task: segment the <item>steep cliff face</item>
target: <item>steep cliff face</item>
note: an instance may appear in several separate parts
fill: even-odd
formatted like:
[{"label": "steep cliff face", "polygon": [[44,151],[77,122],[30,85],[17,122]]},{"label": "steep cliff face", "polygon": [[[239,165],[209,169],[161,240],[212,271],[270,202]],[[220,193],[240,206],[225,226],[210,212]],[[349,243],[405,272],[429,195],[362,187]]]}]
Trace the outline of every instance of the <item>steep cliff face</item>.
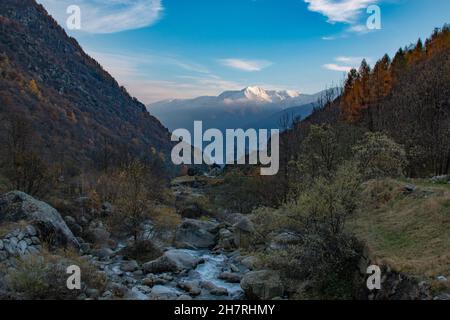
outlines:
[{"label": "steep cliff face", "polygon": [[75,39],[68,36],[65,32],[45,10],[33,0],[1,0],[0,5],[0,116],[4,117],[10,114],[22,114],[31,121],[46,152],[53,155],[63,153],[78,162],[94,160],[100,145],[107,139],[111,144],[136,156],[144,156],[151,153],[151,147],[166,154],[170,149],[170,138],[168,130],[155,118],[148,113],[144,105],[128,94],[124,88],[93,59],[84,52]]}]

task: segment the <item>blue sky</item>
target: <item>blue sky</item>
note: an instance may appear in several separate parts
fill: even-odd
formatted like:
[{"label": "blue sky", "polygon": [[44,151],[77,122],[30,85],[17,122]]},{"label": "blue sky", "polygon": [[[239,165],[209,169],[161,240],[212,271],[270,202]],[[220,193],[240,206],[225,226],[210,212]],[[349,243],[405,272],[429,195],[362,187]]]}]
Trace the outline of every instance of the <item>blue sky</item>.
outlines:
[{"label": "blue sky", "polygon": [[[446,0],[229,0],[37,0],[64,26],[69,15],[66,11],[69,5],[78,5],[81,10],[81,30],[67,30],[69,34],[77,39],[85,50],[102,64],[130,93],[146,103],[173,98],[188,98],[203,95],[216,95],[225,90],[236,90],[251,85],[258,85],[268,89],[284,89],[297,90],[303,93],[313,93],[340,82],[349,67],[357,66],[363,57],[373,63],[385,53],[393,54],[400,47],[428,36],[434,28],[449,22],[450,1]],[[368,18],[367,7],[374,4],[380,6],[382,26],[380,30],[368,30],[365,26]]]}]

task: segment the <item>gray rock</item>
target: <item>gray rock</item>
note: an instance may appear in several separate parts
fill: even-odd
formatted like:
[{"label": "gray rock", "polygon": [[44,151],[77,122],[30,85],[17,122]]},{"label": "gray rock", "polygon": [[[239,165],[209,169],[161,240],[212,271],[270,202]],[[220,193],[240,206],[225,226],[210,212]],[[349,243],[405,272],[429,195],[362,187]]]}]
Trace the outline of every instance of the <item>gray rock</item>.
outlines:
[{"label": "gray rock", "polygon": [[150,295],[150,299],[153,300],[176,300],[181,294],[178,290],[171,288],[170,288],[163,286],[158,285],[153,287]]},{"label": "gray rock", "polygon": [[214,247],[216,243],[216,234],[214,234],[216,227],[217,229],[218,224],[211,222],[202,221],[189,219],[185,219],[177,230],[175,236],[175,243],[178,248],[192,248],[205,249]]},{"label": "gray rock", "polygon": [[218,296],[227,296],[228,294],[228,290],[225,288],[216,286],[215,284],[209,281],[206,281],[201,283],[202,288],[203,288],[209,291],[211,295]]},{"label": "gray rock", "polygon": [[83,228],[78,224],[74,218],[70,216],[66,216],[64,219],[67,225],[72,232],[77,235],[81,235],[83,232]]},{"label": "gray rock", "polygon": [[4,245],[2,240],[0,240],[0,250],[3,250],[4,249]]},{"label": "gray rock", "polygon": [[242,279],[242,276],[236,273],[224,272],[220,274],[218,278],[227,282],[232,283],[240,283]]},{"label": "gray rock", "polygon": [[298,244],[301,239],[298,235],[288,232],[284,232],[275,236],[272,240],[270,244],[270,249],[275,250],[279,250],[286,249],[288,246]]},{"label": "gray rock", "polygon": [[91,224],[85,234],[85,237],[87,241],[98,244],[106,244],[110,238],[110,234],[106,229],[103,224],[99,223],[91,223]]},{"label": "gray rock", "polygon": [[17,249],[18,248],[20,254],[22,254],[22,255],[26,253],[28,245],[27,245],[26,241],[22,240],[18,243]]},{"label": "gray rock", "polygon": [[17,255],[17,249],[15,245],[11,244],[9,240],[8,241],[4,240],[4,249],[9,255],[13,255],[11,256]]},{"label": "gray rock", "polygon": [[244,216],[238,222],[233,225],[233,228],[236,230],[240,230],[246,232],[253,233],[255,229],[253,224],[248,218]]},{"label": "gray rock", "polygon": [[38,233],[35,227],[31,225],[27,225],[25,228],[25,232],[31,237],[35,237],[39,234]]},{"label": "gray rock", "polygon": [[34,236],[31,238],[32,243],[36,245],[40,244],[40,239],[38,237]]},{"label": "gray rock", "polygon": [[123,298],[127,293],[128,292],[128,288],[125,286],[119,283],[112,283],[109,285],[109,289],[113,294],[113,295],[119,298]]},{"label": "gray rock", "polygon": [[442,282],[447,282],[448,280],[448,278],[444,276],[439,276],[435,279],[437,279],[437,281]]},{"label": "gray rock", "polygon": [[201,294],[201,291],[199,281],[183,281],[179,283],[178,282],[177,287],[187,292],[192,296],[197,296]]},{"label": "gray rock", "polygon": [[409,185],[404,186],[405,191],[409,193],[412,193],[416,192],[417,188],[415,185],[407,184]]},{"label": "gray rock", "polygon": [[4,212],[2,219],[3,221],[16,222],[22,220],[26,220],[39,230],[42,236],[53,239],[56,245],[71,245],[78,248],[79,244],[59,213],[52,207],[46,203],[39,201],[28,195],[19,191],[15,191],[2,195],[0,198],[0,212]]},{"label": "gray rock", "polygon": [[9,255],[8,254],[6,251],[0,251],[0,262],[7,260]]},{"label": "gray rock", "polygon": [[110,258],[115,253],[109,248],[105,248],[107,247],[99,249],[93,251],[93,254],[100,258],[104,260]]},{"label": "gray rock", "polygon": [[176,272],[180,272],[184,270],[189,270],[195,268],[199,264],[200,260],[185,252],[181,250],[169,250],[164,253],[161,257],[157,259],[144,264],[143,266],[143,270],[148,273],[153,273]]},{"label": "gray rock", "polygon": [[132,261],[126,261],[122,262],[121,267],[120,267],[122,271],[127,272],[133,272],[140,268],[139,267],[138,263],[134,260],[130,260]]},{"label": "gray rock", "polygon": [[24,239],[25,237],[25,233],[24,231],[20,231],[18,235],[17,236],[17,240],[20,241]]},{"label": "gray rock", "polygon": [[32,255],[36,255],[39,254],[39,250],[35,247],[33,246],[29,246],[27,249],[28,253]]},{"label": "gray rock", "polygon": [[260,271],[252,271],[245,274],[241,282],[241,286],[245,294],[248,299],[267,300],[282,296],[284,291],[283,285],[281,281],[279,273],[269,270],[264,270]]}]

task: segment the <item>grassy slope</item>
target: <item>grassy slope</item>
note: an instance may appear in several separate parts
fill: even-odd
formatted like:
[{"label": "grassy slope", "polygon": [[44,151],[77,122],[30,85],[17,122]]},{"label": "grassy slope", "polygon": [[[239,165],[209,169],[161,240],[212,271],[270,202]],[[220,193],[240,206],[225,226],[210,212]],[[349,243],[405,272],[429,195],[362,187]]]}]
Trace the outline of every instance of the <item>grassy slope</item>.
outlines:
[{"label": "grassy slope", "polygon": [[418,276],[434,277],[441,275],[450,276],[450,185],[435,185],[422,181],[411,181],[418,187],[417,191],[408,195],[404,191],[405,182],[388,180],[386,181],[369,183],[365,186],[363,208],[350,222],[349,226],[356,235],[367,243],[373,255],[381,261],[388,262],[394,269]]}]

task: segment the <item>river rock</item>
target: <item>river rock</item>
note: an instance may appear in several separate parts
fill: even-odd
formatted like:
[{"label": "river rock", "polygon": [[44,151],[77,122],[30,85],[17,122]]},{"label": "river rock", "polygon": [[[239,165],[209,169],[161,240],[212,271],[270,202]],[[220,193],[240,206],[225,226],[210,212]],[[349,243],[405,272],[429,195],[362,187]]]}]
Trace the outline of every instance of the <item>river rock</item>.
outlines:
[{"label": "river rock", "polygon": [[195,268],[201,261],[188,253],[181,250],[174,249],[167,251],[159,258],[155,260],[148,262],[143,265],[143,270],[148,273],[153,273],[176,272],[180,272],[184,270],[189,270]]},{"label": "river rock", "polygon": [[240,283],[242,279],[242,276],[236,273],[224,272],[220,274],[218,278],[227,282],[232,283]]},{"label": "river rock", "polygon": [[245,256],[247,257],[243,257],[240,262],[243,266],[250,270],[254,270],[257,263],[258,259],[256,257],[252,256]]},{"label": "river rock", "polygon": [[225,288],[216,286],[213,282],[209,281],[205,281],[201,283],[201,287],[209,291],[210,294],[216,296],[227,296],[228,294],[228,290]]},{"label": "river rock", "polygon": [[192,296],[197,296],[201,294],[201,291],[199,281],[183,281],[179,283],[178,282],[177,287],[187,292]]},{"label": "river rock", "polygon": [[68,227],[57,210],[46,203],[38,200],[20,191],[14,191],[5,194],[0,197],[0,211],[2,214],[0,218],[0,222],[6,221],[9,222],[16,222],[21,220],[25,220],[35,227],[39,232],[41,236],[47,239],[52,239],[54,245],[70,245],[78,248],[79,244],[72,232]]},{"label": "river rock", "polygon": [[126,261],[122,262],[121,267],[120,267],[122,271],[127,272],[133,272],[139,269],[139,264],[134,260],[130,260],[132,261]]},{"label": "river rock", "polygon": [[267,300],[282,296],[284,290],[283,285],[281,281],[280,276],[276,271],[268,270],[263,270],[261,271],[252,271],[245,274],[241,282],[241,286],[245,294],[248,299]]},{"label": "river rock", "polygon": [[177,290],[163,286],[158,285],[153,287],[151,292],[150,295],[150,299],[153,300],[175,300],[181,295]]},{"label": "river rock", "polygon": [[214,247],[216,243],[216,234],[215,234],[218,224],[212,222],[195,220],[189,219],[185,219],[177,230],[175,236],[175,243],[178,248],[191,248],[206,249]]}]

